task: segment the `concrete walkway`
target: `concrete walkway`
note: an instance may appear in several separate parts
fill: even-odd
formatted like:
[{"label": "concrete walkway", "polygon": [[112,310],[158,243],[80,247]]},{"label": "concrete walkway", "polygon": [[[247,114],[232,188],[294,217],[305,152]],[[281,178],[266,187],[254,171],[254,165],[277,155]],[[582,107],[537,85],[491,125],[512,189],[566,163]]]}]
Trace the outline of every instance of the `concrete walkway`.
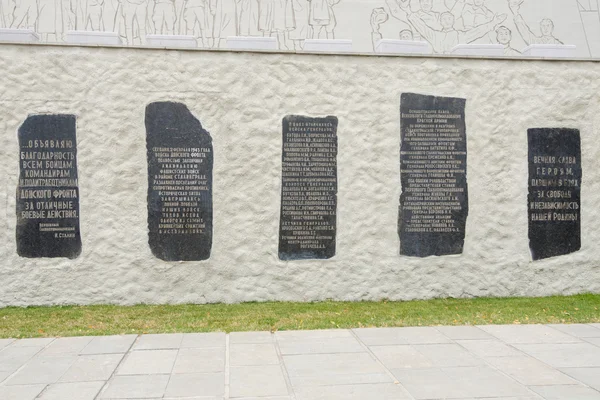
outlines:
[{"label": "concrete walkway", "polygon": [[556,325],[394,328],[345,330],[235,333],[185,334],[9,340],[0,340],[0,400],[54,399],[61,400],[124,399],[148,399],[341,400],[441,399],[534,400],[600,400],[600,324],[584,325]]}]

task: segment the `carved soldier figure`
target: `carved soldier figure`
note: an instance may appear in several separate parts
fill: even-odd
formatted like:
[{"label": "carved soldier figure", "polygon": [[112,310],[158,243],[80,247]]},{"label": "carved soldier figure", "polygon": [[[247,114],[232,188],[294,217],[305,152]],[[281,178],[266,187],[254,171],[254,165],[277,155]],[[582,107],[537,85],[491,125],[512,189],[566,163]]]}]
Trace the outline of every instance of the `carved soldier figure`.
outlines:
[{"label": "carved soldier figure", "polygon": [[259,6],[258,0],[239,0],[238,7],[239,13],[238,36],[259,36],[258,22]]},{"label": "carved soldier figure", "polygon": [[278,38],[279,48],[288,49],[289,47],[286,42],[286,32],[292,30],[295,26],[293,6],[291,0],[261,0],[259,3],[259,29],[263,34],[265,36],[271,36],[274,32]]},{"label": "carved soldier figure", "polygon": [[176,18],[176,11],[175,7],[174,0],[154,0],[155,3],[153,15],[153,19],[155,28],[155,34],[167,34],[172,35],[174,34],[174,30]]},{"label": "carved soldier figure", "polygon": [[124,28],[126,33],[127,43],[133,46],[135,37],[139,37],[141,43],[144,44],[146,39],[146,28],[148,10],[147,12],[148,4],[147,0],[122,0],[121,7],[124,20]]},{"label": "carved soldier figure", "polygon": [[312,37],[316,39],[321,37],[322,30],[325,30],[325,35],[327,39],[334,39],[335,35],[334,30],[337,25],[337,21],[335,15],[333,6],[339,3],[341,0],[311,0],[311,5],[309,23],[312,28]]},{"label": "carved soldier figure", "polygon": [[295,51],[303,49],[305,39],[309,38],[310,32],[309,20],[310,12],[309,7],[310,3],[309,0],[292,0],[293,13],[294,17],[294,29],[289,31],[289,38],[293,42]]},{"label": "carved soldier figure", "polygon": [[213,36],[209,31],[209,18],[214,18],[216,11],[216,0],[187,0],[184,15],[185,19],[186,31],[188,35],[195,35],[195,27],[198,26],[199,33],[198,37],[200,38],[202,47],[209,47],[209,38]]},{"label": "carved soldier figure", "polygon": [[14,0],[14,18],[11,25],[12,28],[24,28],[31,29],[35,30],[38,16],[37,0]]},{"label": "carved soldier figure", "polygon": [[104,30],[102,16],[103,5],[105,0],[88,0],[86,10],[86,17],[84,22],[84,26],[85,30],[89,30],[96,31]]},{"label": "carved soldier figure", "polygon": [[237,16],[237,0],[217,0],[217,5],[214,26],[214,36],[215,38],[214,47],[222,47],[228,36],[234,36],[238,33],[236,32]]}]

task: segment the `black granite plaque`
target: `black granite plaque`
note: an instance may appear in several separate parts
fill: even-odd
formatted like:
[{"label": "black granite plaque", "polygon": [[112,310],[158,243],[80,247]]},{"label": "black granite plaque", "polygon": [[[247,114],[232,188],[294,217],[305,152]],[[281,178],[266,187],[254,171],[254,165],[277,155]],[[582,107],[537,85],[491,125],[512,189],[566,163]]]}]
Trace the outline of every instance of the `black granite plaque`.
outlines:
[{"label": "black granite plaque", "polygon": [[421,257],[461,254],[463,249],[466,222],[468,211],[466,134],[465,119],[465,99],[428,96],[403,92],[401,96],[401,179],[402,191],[399,210],[399,232],[402,255]]},{"label": "black granite plaque", "polygon": [[580,229],[580,190],[582,177],[580,139],[580,133],[577,129],[554,128],[537,128],[528,130],[529,193],[528,198],[528,212],[530,249],[534,260],[538,260],[572,253],[579,250],[581,246]]},{"label": "black granite plaque", "polygon": [[335,256],[336,244],[337,171],[337,129],[338,121],[337,117],[314,118],[302,116],[287,116],[283,120],[282,186],[280,223],[279,256],[281,260],[327,259]]},{"label": "black granite plaque", "polygon": [[204,129],[198,119],[193,116],[184,104],[171,102],[157,102],[147,105],[145,119],[147,134],[148,186],[148,212],[149,244],[152,252],[157,258],[167,261],[196,261],[209,259],[211,253],[213,213],[212,208],[212,185],[213,153],[212,140],[209,133]]},{"label": "black granite plaque", "polygon": [[64,257],[72,259],[78,257],[82,249],[79,221],[79,197],[77,168],[76,119],[75,115],[33,115],[28,117],[18,131],[18,135],[20,150],[19,157],[20,173],[16,196],[17,225],[16,229],[17,251],[19,256],[32,258],[45,257]]}]

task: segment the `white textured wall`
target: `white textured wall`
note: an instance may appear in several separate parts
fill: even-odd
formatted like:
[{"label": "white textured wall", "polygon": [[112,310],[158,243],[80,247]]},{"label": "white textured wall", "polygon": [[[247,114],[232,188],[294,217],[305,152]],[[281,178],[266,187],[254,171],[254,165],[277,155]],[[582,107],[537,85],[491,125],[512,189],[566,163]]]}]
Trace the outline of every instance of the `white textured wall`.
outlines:
[{"label": "white textured wall", "polygon": [[[235,302],[255,300],[340,300],[409,299],[448,296],[518,296],[600,292],[600,142],[600,64],[595,62],[563,62],[294,55],[30,46],[0,46],[0,175],[3,193],[0,199],[0,306],[41,304]],[[399,114],[400,93],[409,92],[467,98],[469,213],[464,255],[422,259],[399,256],[397,225],[400,189],[399,156],[400,137]],[[214,235],[211,259],[204,262],[166,263],[153,257],[148,246],[146,197],[147,189],[144,111],[148,102],[170,100],[184,102],[212,135],[214,146]],[[76,113],[83,253],[76,259],[27,259],[17,256],[15,240],[15,192],[18,175],[17,129],[29,113]],[[337,255],[331,260],[284,262],[277,258],[281,163],[281,118],[287,114],[336,115],[339,119]],[[581,129],[583,165],[582,210],[582,249],[575,254],[532,263],[527,244],[527,127],[564,127]]]}]

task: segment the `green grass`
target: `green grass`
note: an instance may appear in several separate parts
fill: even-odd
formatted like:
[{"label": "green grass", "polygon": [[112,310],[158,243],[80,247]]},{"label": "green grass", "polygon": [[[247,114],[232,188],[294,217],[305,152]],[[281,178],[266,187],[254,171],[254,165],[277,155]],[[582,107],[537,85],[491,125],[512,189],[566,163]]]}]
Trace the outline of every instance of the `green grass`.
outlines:
[{"label": "green grass", "polygon": [[0,309],[0,337],[7,338],[124,334],[129,333],[161,333],[186,332],[278,330],[373,327],[450,325],[559,323],[600,323],[600,295],[587,294],[565,297],[521,298],[448,299],[402,302],[383,302],[249,303],[233,305],[189,305],[157,306],[141,305],[128,307],[118,306],[73,306],[17,308],[11,307]]}]

